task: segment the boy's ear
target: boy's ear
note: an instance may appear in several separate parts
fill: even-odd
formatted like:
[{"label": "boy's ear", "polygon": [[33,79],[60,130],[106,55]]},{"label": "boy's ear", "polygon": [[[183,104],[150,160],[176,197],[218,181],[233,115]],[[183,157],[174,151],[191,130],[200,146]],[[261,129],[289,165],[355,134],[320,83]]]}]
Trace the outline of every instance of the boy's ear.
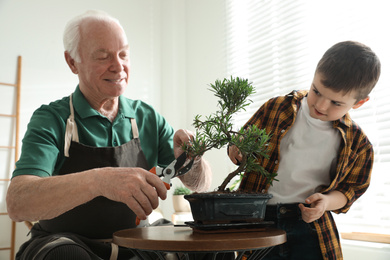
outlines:
[{"label": "boy's ear", "polygon": [[357,102],[357,103],[351,108],[356,109],[360,107],[370,99],[369,95],[368,97],[365,98]]}]

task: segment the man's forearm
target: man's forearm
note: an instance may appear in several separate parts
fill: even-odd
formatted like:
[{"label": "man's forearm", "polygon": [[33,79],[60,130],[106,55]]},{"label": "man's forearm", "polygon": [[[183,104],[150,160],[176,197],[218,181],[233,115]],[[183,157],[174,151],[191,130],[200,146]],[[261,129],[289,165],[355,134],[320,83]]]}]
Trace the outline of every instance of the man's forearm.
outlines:
[{"label": "man's forearm", "polygon": [[34,221],[53,218],[67,211],[92,199],[95,195],[89,191],[90,185],[93,185],[93,178],[89,177],[93,174],[79,173],[62,176],[56,176],[44,178],[30,175],[17,176],[12,180],[7,193],[7,205],[9,216],[15,221]]}]

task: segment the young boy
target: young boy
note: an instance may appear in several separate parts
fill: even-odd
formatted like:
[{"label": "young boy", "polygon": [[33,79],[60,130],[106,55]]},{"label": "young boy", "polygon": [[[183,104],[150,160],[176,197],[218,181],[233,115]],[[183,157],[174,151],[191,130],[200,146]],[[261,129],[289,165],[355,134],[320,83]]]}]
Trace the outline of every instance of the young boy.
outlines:
[{"label": "young boy", "polygon": [[[360,43],[348,41],[336,44],[327,51],[318,63],[312,84],[309,91],[294,91],[287,95],[269,99],[250,119],[244,127],[254,125],[272,135],[269,146],[269,159],[261,159],[260,164],[270,172],[278,172],[277,180],[270,186],[265,179],[255,172],[246,172],[239,189],[251,191],[261,191],[273,194],[273,198],[267,203],[266,220],[275,221],[275,226],[287,231],[287,243],[274,248],[264,259],[342,259],[342,255],[337,228],[330,212],[341,213],[347,212],[351,206],[368,188],[373,161],[373,148],[363,131],[349,116],[348,111],[359,107],[369,100],[369,94],[378,81],[380,73],[380,60],[370,48]],[[230,146],[229,157],[235,164],[242,159],[235,146]]]}]

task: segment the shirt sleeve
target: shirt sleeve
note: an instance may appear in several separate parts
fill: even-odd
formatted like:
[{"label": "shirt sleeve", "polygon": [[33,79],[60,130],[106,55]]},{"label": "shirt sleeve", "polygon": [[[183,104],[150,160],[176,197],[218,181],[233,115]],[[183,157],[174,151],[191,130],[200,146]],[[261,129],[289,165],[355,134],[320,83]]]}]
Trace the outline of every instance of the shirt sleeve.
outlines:
[{"label": "shirt sleeve", "polygon": [[16,164],[16,167],[13,173],[13,177],[20,175],[34,175],[42,177],[46,177],[52,175],[56,166],[59,154],[63,153],[63,134],[65,131],[65,122],[60,117],[55,115],[47,106],[43,106],[36,110],[32,116],[28,125],[27,130],[23,139],[22,142],[23,143],[20,157]]},{"label": "shirt sleeve", "polygon": [[[259,161],[260,165],[270,172],[274,171],[275,166],[272,162],[278,157],[278,153],[277,144],[278,136],[274,134],[274,131],[277,131],[277,125],[273,122],[277,121],[271,117],[275,117],[275,112],[279,106],[282,100],[281,98],[276,98],[269,100],[260,107],[251,117],[244,126],[244,129],[254,125],[261,129],[265,129],[268,134],[271,134],[271,137],[268,148],[268,151],[270,158],[263,158]],[[262,192],[266,190],[269,186],[267,179],[262,175],[257,172],[245,172],[245,173],[239,187],[241,190]]]},{"label": "shirt sleeve", "polygon": [[337,185],[333,188],[343,193],[347,198],[347,204],[342,208],[333,212],[338,213],[346,213],[357,199],[365,193],[369,186],[370,182],[372,168],[374,160],[374,155],[373,148],[367,137],[355,126],[353,129],[346,132],[346,141],[352,144],[344,147],[340,154],[340,164],[338,167],[338,173],[334,182]]},{"label": "shirt sleeve", "polygon": [[165,119],[161,116],[160,120],[159,121],[159,145],[158,152],[159,150],[158,159],[158,165],[164,167],[171,163],[175,158],[174,155],[173,147],[173,143],[174,129],[169,125]]},{"label": "shirt sleeve", "polygon": [[173,143],[174,130],[164,117],[155,110],[150,106],[142,102],[139,102],[138,106],[142,106],[142,109],[137,109],[136,119],[139,130],[141,145],[143,151],[145,155],[148,162],[149,167],[151,168],[158,165],[158,166],[165,167],[174,160]]}]

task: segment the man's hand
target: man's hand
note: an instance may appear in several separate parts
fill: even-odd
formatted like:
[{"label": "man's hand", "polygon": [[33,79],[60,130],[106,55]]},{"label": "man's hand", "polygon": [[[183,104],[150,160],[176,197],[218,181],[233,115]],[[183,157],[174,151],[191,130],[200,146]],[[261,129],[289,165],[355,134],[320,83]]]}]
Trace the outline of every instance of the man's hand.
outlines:
[{"label": "man's hand", "polygon": [[[200,192],[209,189],[211,182],[211,178],[212,174],[211,169],[208,163],[201,157],[195,159],[192,167],[190,171],[183,175],[178,177],[182,181],[184,185],[191,189],[191,190]],[[194,138],[194,134],[191,131],[183,129],[178,129],[175,133],[173,140],[174,144],[174,153],[175,159],[183,153],[182,145],[185,143],[189,143]]]},{"label": "man's hand", "polygon": [[159,204],[159,198],[165,200],[167,196],[167,190],[164,184],[158,176],[141,168],[124,168],[115,167],[111,168],[102,168],[107,172],[111,172],[111,177],[108,179],[101,178],[105,182],[100,184],[101,190],[101,195],[115,201],[123,202],[131,209],[132,209],[139,219],[146,219],[148,215],[152,213],[153,209],[157,208]]},{"label": "man's hand", "polygon": [[141,219],[145,219],[158,205],[158,198],[166,199],[167,194],[167,190],[161,179],[156,175],[141,168],[123,167],[106,167],[93,169],[77,173],[44,178],[31,175],[23,175],[13,178],[9,187],[7,195],[7,203],[9,215],[14,221],[24,221],[22,220],[34,221],[54,218],[75,207],[85,203],[100,195],[112,200],[125,203]]},{"label": "man's hand", "polygon": [[298,204],[302,214],[302,218],[305,222],[310,223],[320,218],[326,212],[324,211],[329,211],[339,209],[345,206],[347,202],[347,199],[344,194],[338,191],[333,191],[327,194],[316,193],[308,197],[305,201],[305,203],[310,204],[310,207],[306,207],[302,204]]},{"label": "man's hand", "polygon": [[175,158],[179,157],[183,152],[182,145],[185,143],[190,143],[194,136],[193,132],[190,131],[185,129],[180,129],[175,132],[173,140],[174,146],[174,154]]}]

